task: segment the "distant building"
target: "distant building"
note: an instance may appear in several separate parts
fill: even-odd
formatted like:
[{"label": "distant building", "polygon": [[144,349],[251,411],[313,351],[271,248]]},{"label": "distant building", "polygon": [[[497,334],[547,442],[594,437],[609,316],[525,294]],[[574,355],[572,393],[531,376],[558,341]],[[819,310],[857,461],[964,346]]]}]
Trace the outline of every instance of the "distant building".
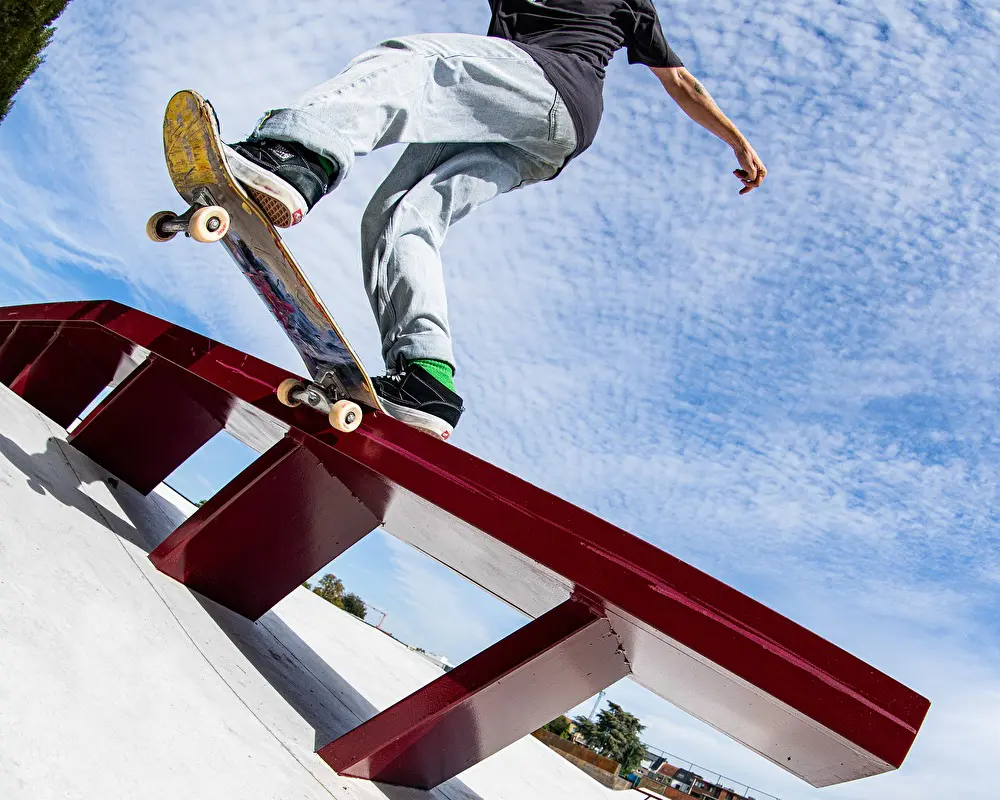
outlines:
[{"label": "distant building", "polygon": [[692,787],[696,781],[700,781],[701,777],[685,769],[669,766],[668,771],[661,768],[660,772],[668,779],[668,785],[675,789],[690,794]]},{"label": "distant building", "polygon": [[702,781],[701,776],[695,774],[688,770],[674,766],[666,758],[657,756],[647,753],[647,757],[642,761],[638,772],[653,780],[658,784],[669,787],[685,794],[690,794],[695,781]]},{"label": "distant building", "polygon": [[422,649],[422,648],[410,647],[410,649],[443,669],[443,671],[448,672],[455,668],[449,661],[447,657],[428,652]]},{"label": "distant building", "polygon": [[[644,757],[636,771],[636,775],[646,779],[661,787],[668,787],[680,793],[702,800],[754,800],[754,798],[739,794],[731,788],[708,781],[702,776],[690,770],[678,767],[670,763],[667,758],[647,750]],[[650,786],[650,790],[657,791]]]},{"label": "distant building", "polygon": [[701,776],[684,769],[676,769],[670,779],[670,785],[674,788],[686,793],[690,793],[695,782],[701,780]]},{"label": "distant building", "polygon": [[692,786],[689,792],[691,796],[703,800],[754,800],[738,793],[730,788],[708,782],[699,776]]}]

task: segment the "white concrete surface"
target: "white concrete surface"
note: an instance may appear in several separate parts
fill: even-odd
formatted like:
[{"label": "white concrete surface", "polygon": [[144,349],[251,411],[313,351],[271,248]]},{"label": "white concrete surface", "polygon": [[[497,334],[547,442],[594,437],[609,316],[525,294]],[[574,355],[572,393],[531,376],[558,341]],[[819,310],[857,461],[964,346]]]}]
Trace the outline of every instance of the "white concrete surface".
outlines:
[{"label": "white concrete surface", "polygon": [[155,571],[146,554],[195,509],[165,486],[148,499],[108,480],[111,476],[66,444],[66,433],[0,385],[0,796],[3,800],[183,798],[402,800],[424,796],[454,800],[524,800],[562,798],[601,800],[622,794],[607,790],[529,736],[429,794],[340,778],[314,754],[316,749],[441,674],[441,669],[387,636],[301,588],[256,624],[245,621]]}]

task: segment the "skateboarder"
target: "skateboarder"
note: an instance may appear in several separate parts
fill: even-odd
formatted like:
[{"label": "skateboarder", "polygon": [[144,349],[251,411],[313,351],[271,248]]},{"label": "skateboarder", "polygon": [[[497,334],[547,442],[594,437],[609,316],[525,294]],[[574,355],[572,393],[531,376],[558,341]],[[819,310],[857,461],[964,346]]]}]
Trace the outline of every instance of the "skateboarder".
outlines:
[{"label": "skateboarder", "polygon": [[455,392],[455,369],[440,250],[449,227],[497,195],[554,177],[593,142],[602,115],[604,70],[616,51],[626,47],[629,62],[648,65],[683,112],[731,146],[741,167],[735,171],[744,195],[760,185],[767,171],[752,147],[667,44],[652,0],[490,0],[491,20],[487,36],[459,34],[419,35],[388,40],[352,61],[339,75],[307,92],[295,105],[266,113],[248,140],[226,147],[230,167],[278,227],[292,226],[348,176],[356,157],[393,143],[410,144],[363,215],[361,238],[365,286],[380,329],[387,376],[375,379],[376,390],[390,415],[442,437],[450,434],[463,412],[462,398]]}]

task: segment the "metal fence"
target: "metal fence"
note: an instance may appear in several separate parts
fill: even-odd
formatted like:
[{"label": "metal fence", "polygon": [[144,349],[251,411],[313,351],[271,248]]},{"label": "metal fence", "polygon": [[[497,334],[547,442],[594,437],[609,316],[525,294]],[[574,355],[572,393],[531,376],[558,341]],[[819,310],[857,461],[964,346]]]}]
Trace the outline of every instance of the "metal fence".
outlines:
[{"label": "metal fence", "polygon": [[[780,798],[766,792],[756,789],[748,784],[736,781],[715,771],[702,766],[656,747],[644,744],[647,755],[665,759],[673,766],[682,768],[700,776],[704,781],[721,787],[753,800],[780,800]],[[669,778],[661,782],[669,785]]]}]

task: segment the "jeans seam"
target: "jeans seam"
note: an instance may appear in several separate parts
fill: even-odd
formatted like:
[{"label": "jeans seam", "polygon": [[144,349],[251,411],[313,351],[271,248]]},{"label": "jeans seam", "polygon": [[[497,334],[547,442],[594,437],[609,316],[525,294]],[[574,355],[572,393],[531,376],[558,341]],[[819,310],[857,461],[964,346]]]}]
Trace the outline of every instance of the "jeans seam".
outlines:
[{"label": "jeans seam", "polygon": [[[337,96],[349,90],[353,89],[366,83],[371,79],[380,76],[397,68],[402,65],[398,63],[393,63],[385,66],[381,69],[367,74],[353,82],[339,88],[335,91],[330,93],[330,96]],[[432,54],[419,54],[425,61],[436,56]]]},{"label": "jeans seam", "polygon": [[[389,252],[381,260],[377,278],[378,284],[384,295],[387,312],[391,315],[391,325],[385,327],[387,331],[395,328],[398,322],[398,315],[394,306],[388,287],[388,276],[387,272],[389,257]],[[431,155],[428,159],[428,166],[423,170],[424,176],[432,169],[432,165],[436,164],[447,144],[441,143],[431,151]],[[395,212],[401,205],[406,196],[421,181],[417,181],[400,199],[389,220],[389,224],[383,234],[387,240],[391,237],[387,235],[395,224]],[[421,217],[422,221],[427,222]]]},{"label": "jeans seam", "polygon": [[[443,55],[436,53],[417,53],[416,55],[424,60],[437,59],[445,61],[456,59],[495,61],[509,61],[524,62],[529,61],[516,56],[497,56],[467,55],[461,54]],[[368,82],[371,78],[379,76],[400,66],[399,64],[395,63],[375,72],[369,73],[355,81],[342,87],[330,94],[335,96]]]},{"label": "jeans seam", "polygon": [[458,58],[469,60],[515,61],[530,64],[535,64],[535,62],[529,58],[522,58],[514,55],[508,56],[469,55],[465,54],[453,54],[449,55],[438,55],[444,60],[450,60]]}]

